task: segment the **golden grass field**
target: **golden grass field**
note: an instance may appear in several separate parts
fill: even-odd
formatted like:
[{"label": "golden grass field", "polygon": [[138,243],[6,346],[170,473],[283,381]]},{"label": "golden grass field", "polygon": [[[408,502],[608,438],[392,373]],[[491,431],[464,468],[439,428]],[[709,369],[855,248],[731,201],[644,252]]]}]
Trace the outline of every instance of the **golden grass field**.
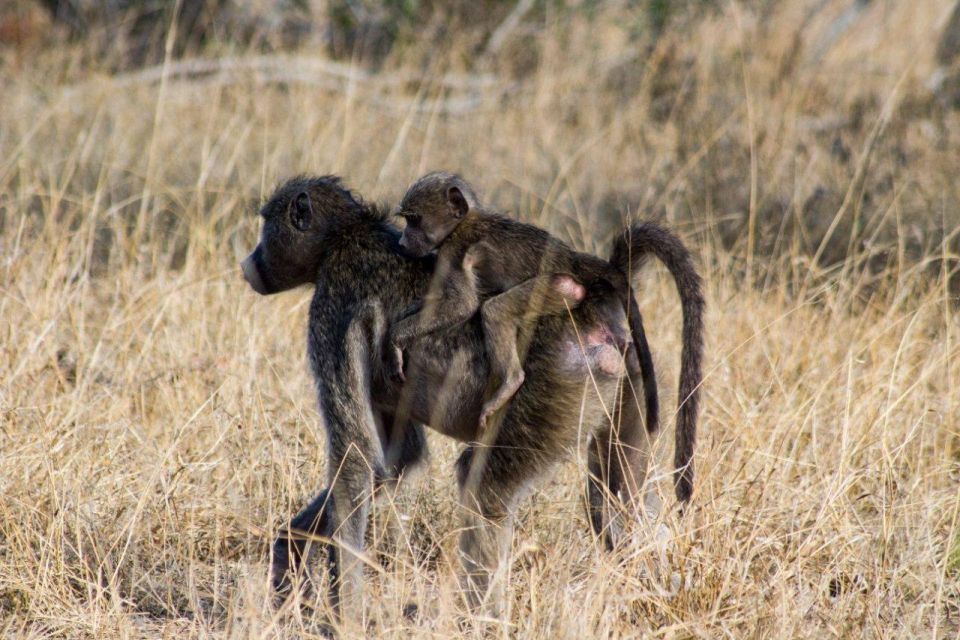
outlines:
[{"label": "golden grass field", "polygon": [[[397,58],[373,75],[343,61],[322,67],[310,47],[292,53],[295,71],[277,80],[275,66],[186,78],[172,60],[156,74],[114,73],[76,43],[5,51],[0,69],[0,630],[3,637],[310,637],[320,634],[329,612],[319,598],[274,610],[268,583],[269,545],[276,529],[325,483],[324,439],[305,356],[306,289],[261,299],[243,282],[236,262],[257,242],[256,206],[281,179],[295,173],[338,173],[365,198],[395,201],[412,179],[432,168],[457,168],[493,202],[585,249],[606,253],[610,234],[628,219],[651,216],[673,226],[693,250],[705,278],[708,302],[707,356],[696,492],[688,515],[677,518],[668,474],[679,357],[679,303],[665,271],[649,268],[638,282],[668,417],[650,480],[665,500],[661,518],[639,524],[632,543],[610,556],[590,536],[582,501],[584,468],[576,451],[521,507],[503,621],[465,627],[455,573],[456,507],[453,443],[431,435],[431,464],[377,504],[366,590],[366,627],[346,629],[346,637],[688,638],[960,638],[960,330],[956,302],[956,227],[960,219],[960,115],[926,97],[936,35],[951,2],[873,3],[853,28],[821,53],[816,51],[842,1],[801,25],[806,2],[790,3],[762,21],[754,9],[732,3],[623,66],[616,62],[627,46],[614,11],[544,29],[535,71],[515,77],[504,62],[470,76],[459,52],[437,53],[426,70]],[[222,47],[205,57],[249,61],[257,56]],[[653,99],[660,85],[677,98],[665,108]],[[410,601],[421,606],[415,621],[402,615]]]}]

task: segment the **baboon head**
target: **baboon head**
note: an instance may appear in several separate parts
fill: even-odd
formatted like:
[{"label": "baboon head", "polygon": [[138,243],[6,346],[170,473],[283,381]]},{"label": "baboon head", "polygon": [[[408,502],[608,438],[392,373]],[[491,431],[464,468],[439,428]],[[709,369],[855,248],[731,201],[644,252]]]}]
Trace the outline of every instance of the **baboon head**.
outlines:
[{"label": "baboon head", "polygon": [[406,223],[400,242],[401,248],[411,257],[422,257],[442,243],[457,226],[470,210],[478,206],[478,200],[472,187],[458,175],[446,172],[432,172],[418,179],[407,191],[400,203],[397,214],[405,219]]},{"label": "baboon head", "polygon": [[344,218],[361,215],[364,210],[362,202],[343,186],[339,178],[332,176],[317,177],[298,177],[289,180],[278,188],[260,210],[263,222],[260,242],[255,249],[241,264],[244,277],[254,290],[263,295],[281,292],[314,281],[321,247],[331,222],[342,222]]}]

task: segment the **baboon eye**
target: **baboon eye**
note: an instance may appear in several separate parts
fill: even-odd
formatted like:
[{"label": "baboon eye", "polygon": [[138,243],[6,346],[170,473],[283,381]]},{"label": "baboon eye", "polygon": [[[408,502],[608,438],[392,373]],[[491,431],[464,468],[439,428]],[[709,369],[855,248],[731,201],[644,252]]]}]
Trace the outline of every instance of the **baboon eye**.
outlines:
[{"label": "baboon eye", "polygon": [[419,214],[407,214],[404,216],[407,224],[414,226],[419,226],[422,218]]}]

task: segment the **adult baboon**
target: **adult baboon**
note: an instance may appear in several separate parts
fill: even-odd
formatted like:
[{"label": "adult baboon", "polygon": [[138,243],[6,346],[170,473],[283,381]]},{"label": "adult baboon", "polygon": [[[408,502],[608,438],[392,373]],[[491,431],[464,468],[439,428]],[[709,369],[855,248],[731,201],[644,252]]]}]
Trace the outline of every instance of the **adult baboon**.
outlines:
[{"label": "adult baboon", "polygon": [[[397,231],[383,209],[367,204],[347,190],[335,176],[293,178],[278,188],[261,210],[263,227],[260,244],[242,264],[244,276],[257,293],[270,294],[309,284],[315,285],[308,330],[309,357],[328,438],[329,487],[294,518],[274,544],[274,585],[282,591],[304,556],[305,546],[294,530],[334,539],[328,549],[332,574],[330,598],[337,611],[359,607],[363,571],[356,552],[362,548],[369,506],[376,484],[397,476],[424,456],[423,424],[463,442],[474,442],[489,372],[478,317],[409,346],[406,384],[394,383],[383,363],[387,325],[427,293],[435,264],[434,258],[408,259],[400,255]],[[527,380],[505,410],[491,446],[468,445],[456,463],[462,493],[464,526],[460,539],[464,586],[470,606],[480,605],[509,543],[513,512],[524,491],[570,448],[578,445],[578,432],[591,433],[590,466],[599,482],[590,482],[592,513],[606,498],[636,505],[646,469],[647,441],[637,392],[642,383],[636,358],[623,358],[617,348],[629,334],[623,306],[601,286],[587,286],[584,300],[566,317],[556,315],[539,318],[524,364]],[[692,452],[702,345],[702,299],[698,277],[681,243],[660,227],[639,224],[616,240],[613,263],[624,273],[635,270],[647,252],[665,259],[678,284],[685,314],[681,395],[681,411],[687,414],[680,459]],[[590,520],[598,534],[606,534],[608,522],[599,516]],[[614,503],[602,512],[615,513]]]}]

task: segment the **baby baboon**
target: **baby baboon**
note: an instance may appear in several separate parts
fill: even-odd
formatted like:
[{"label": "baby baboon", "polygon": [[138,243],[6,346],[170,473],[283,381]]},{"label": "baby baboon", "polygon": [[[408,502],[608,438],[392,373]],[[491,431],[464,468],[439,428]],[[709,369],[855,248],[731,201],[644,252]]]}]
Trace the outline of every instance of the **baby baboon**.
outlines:
[{"label": "baby baboon", "polygon": [[[390,330],[390,341],[396,351],[390,361],[393,366],[402,367],[402,350],[427,334],[456,326],[480,311],[489,364],[499,386],[485,403],[480,416],[481,434],[492,415],[514,396],[524,379],[518,335],[522,328],[533,324],[538,316],[565,313],[584,298],[586,290],[572,275],[583,271],[575,251],[540,228],[513,220],[480,206],[474,189],[458,175],[445,172],[434,172],[421,177],[407,191],[400,204],[398,213],[407,223],[399,244],[412,257],[420,258],[438,248],[436,286],[414,312],[395,323]],[[656,387],[654,383],[649,427],[655,430],[657,417]],[[643,372],[645,380],[655,381],[650,358],[649,369]],[[623,352],[629,342],[625,340],[619,346]]]},{"label": "baby baboon", "polygon": [[[273,294],[307,284],[315,286],[308,327],[308,352],[327,438],[328,486],[280,531],[273,548],[274,588],[283,593],[303,568],[310,540],[322,539],[330,561],[330,601],[338,611],[349,611],[351,619],[362,604],[362,555],[368,510],[377,486],[424,458],[423,424],[465,443],[475,442],[489,374],[481,324],[477,315],[457,326],[410,344],[406,384],[396,385],[383,365],[387,341],[387,324],[427,294],[436,265],[435,258],[411,259],[401,256],[399,234],[382,209],[365,204],[334,177],[295,178],[281,185],[262,208],[263,226],[260,244],[242,264],[245,279],[260,294]],[[612,520],[604,519],[620,502],[637,505],[646,470],[647,442],[639,398],[640,372],[636,359],[621,356],[628,317],[617,293],[649,252],[665,260],[675,277],[684,307],[684,338],[681,375],[681,415],[678,425],[678,472],[687,473],[692,450],[700,376],[702,300],[699,279],[681,242],[656,225],[637,225],[616,240],[612,261],[585,258],[574,275],[584,283],[585,295],[568,317],[557,314],[537,318],[524,363],[527,379],[508,405],[490,446],[469,445],[456,463],[463,507],[460,546],[465,594],[471,606],[480,605],[496,583],[497,569],[508,551],[513,515],[524,492],[589,433],[591,527],[610,542]],[[689,499],[689,475],[684,475],[677,494]],[[620,280],[599,277],[620,272]]]}]

